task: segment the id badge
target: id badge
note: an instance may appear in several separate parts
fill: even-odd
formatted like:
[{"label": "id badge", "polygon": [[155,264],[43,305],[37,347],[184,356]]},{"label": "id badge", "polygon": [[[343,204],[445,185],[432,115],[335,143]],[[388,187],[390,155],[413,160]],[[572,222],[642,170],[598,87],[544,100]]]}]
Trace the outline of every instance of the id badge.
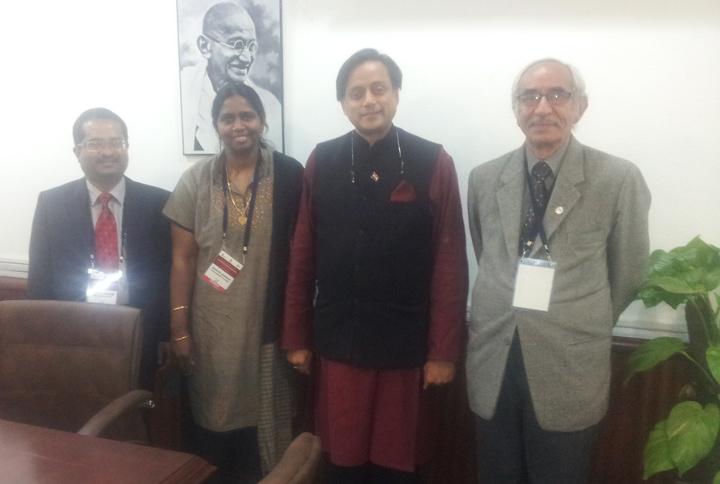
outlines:
[{"label": "id badge", "polygon": [[118,294],[124,274],[122,270],[111,272],[104,272],[92,267],[88,269],[89,278],[86,293],[86,298],[87,302],[96,303],[109,304],[113,305],[118,304]]},{"label": "id badge", "polygon": [[217,290],[222,293],[226,291],[243,268],[243,264],[231,256],[222,248],[219,253],[214,259],[202,277],[207,282]]},{"label": "id badge", "polygon": [[513,307],[523,309],[542,311],[546,312],[548,310],[551,297],[556,265],[554,261],[522,257],[519,262],[516,277],[513,301]]}]

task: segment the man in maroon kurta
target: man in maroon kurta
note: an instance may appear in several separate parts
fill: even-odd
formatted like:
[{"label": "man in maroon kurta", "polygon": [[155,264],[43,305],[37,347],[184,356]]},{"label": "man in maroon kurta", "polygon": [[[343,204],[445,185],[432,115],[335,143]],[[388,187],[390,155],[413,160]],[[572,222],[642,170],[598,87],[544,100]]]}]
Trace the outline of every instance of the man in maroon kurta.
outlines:
[{"label": "man in maroon kurta", "polygon": [[393,126],[403,74],[392,59],[370,48],[352,55],[339,70],[336,96],[356,130],[316,146],[306,166],[300,211],[292,245],[282,342],[290,361],[300,372],[310,373],[312,353],[318,353],[318,393],[315,411],[317,428],[330,461],[330,482],[415,482],[418,422],[422,403],[422,389],[452,381],[459,356],[467,295],[467,267],[464,232],[457,179],[452,160],[442,147]]}]

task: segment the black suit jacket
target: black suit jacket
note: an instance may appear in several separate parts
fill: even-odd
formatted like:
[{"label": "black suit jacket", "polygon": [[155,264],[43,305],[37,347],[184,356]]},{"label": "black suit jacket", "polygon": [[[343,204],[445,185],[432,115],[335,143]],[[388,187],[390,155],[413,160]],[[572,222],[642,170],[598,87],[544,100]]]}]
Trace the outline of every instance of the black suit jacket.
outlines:
[{"label": "black suit jacket", "polygon": [[[86,180],[82,178],[40,193],[32,226],[29,260],[28,293],[30,298],[78,301],[84,301],[91,255],[94,251],[94,232]],[[125,244],[129,305],[143,310],[144,336],[141,381],[145,387],[149,383],[155,366],[158,342],[167,340],[169,332],[168,298],[169,290],[170,250],[169,224],[161,212],[170,193],[159,188],[139,183],[126,178],[126,191],[123,212],[123,229],[126,235]]]}]

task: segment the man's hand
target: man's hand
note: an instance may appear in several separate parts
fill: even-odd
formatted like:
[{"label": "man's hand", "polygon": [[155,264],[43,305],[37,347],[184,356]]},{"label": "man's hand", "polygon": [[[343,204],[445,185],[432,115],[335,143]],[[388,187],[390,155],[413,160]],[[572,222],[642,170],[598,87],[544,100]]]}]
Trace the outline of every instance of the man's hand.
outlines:
[{"label": "man's hand", "polygon": [[310,374],[310,367],[312,359],[312,355],[311,350],[301,349],[299,350],[292,350],[288,351],[287,355],[287,359],[289,363],[293,366],[293,368],[301,373],[308,375]]},{"label": "man's hand", "polygon": [[441,385],[449,383],[453,380],[455,373],[455,363],[447,361],[428,360],[424,366],[424,382],[423,389],[427,389],[431,385]]}]

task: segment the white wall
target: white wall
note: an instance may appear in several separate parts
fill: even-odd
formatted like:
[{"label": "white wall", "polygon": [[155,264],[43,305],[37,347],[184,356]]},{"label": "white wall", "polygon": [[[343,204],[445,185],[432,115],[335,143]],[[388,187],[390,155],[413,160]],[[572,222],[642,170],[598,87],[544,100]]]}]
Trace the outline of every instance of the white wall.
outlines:
[{"label": "white wall", "polygon": [[[510,110],[509,88],[516,74],[528,61],[553,55],[576,65],[585,76],[591,103],[575,134],[582,142],[634,161],[641,168],[653,193],[651,235],[653,248],[672,248],[699,234],[713,244],[720,244],[717,186],[720,178],[720,3],[716,0],[634,0],[576,1],[564,0],[509,0],[501,3],[484,0],[283,0],[286,153],[304,161],[315,143],[351,129],[334,98],[334,80],[339,66],[354,50],[371,45],[392,55],[405,72],[397,125],[444,144],[456,161],[464,196],[470,168],[517,147],[523,141]],[[3,158],[0,182],[1,258],[26,260],[31,219],[38,191],[81,176],[72,152],[71,125],[78,113],[91,106],[103,105],[117,111],[130,126],[130,177],[171,189],[182,171],[194,160],[182,156],[175,4],[174,0],[73,0],[69,2],[42,0],[34,2],[13,2],[0,19],[0,44],[5,62],[0,87]]]}]

